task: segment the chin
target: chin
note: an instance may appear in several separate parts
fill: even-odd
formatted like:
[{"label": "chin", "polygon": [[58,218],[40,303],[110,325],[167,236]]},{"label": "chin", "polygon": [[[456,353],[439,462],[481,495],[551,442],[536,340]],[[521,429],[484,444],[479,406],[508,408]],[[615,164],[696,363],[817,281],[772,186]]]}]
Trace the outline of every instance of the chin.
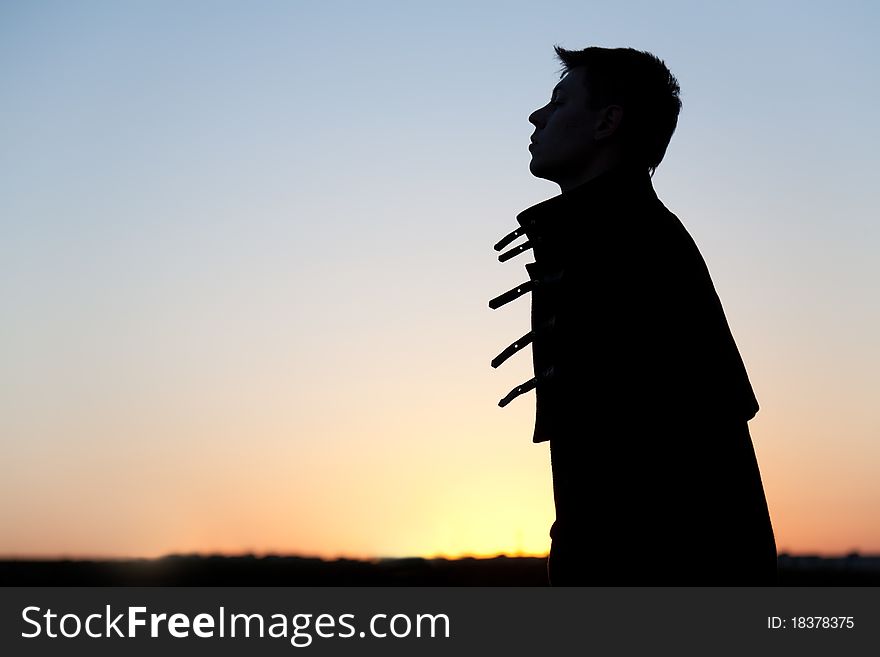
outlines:
[{"label": "chin", "polygon": [[533,157],[529,164],[529,169],[532,174],[537,177],[541,177],[542,169],[540,161],[538,161]]},{"label": "chin", "polygon": [[536,161],[534,157],[529,164],[529,169],[532,175],[536,177],[553,181],[553,172],[550,170],[538,160]]}]

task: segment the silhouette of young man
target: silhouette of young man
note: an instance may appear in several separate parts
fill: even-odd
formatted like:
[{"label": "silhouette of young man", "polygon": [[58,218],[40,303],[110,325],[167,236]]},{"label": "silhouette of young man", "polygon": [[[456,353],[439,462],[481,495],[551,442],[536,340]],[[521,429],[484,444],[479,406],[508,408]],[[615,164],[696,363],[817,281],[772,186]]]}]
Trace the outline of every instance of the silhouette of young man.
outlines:
[{"label": "silhouette of young man", "polygon": [[531,343],[535,378],[515,388],[499,405],[535,388],[536,410],[533,443],[549,441],[556,516],[547,571],[551,585],[769,585],[776,581],[776,547],[765,495],[747,423],[759,408],[705,262],[687,230],[656,196],[651,180],[674,131],[681,106],[678,82],[658,57],[629,48],[569,50],[554,47],[564,69],[549,103],[528,117],[535,128],[530,145],[532,174],[559,184],[561,193],[516,215],[519,227],[496,244],[502,262],[532,249],[534,262],[525,265],[530,279],[489,302],[493,309],[531,292],[531,330],[492,360],[493,368]]}]

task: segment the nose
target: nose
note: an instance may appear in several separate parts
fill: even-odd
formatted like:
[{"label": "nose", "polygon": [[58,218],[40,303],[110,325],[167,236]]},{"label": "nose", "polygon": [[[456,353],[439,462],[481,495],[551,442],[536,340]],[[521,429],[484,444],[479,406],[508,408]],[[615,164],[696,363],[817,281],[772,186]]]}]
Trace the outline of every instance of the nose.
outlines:
[{"label": "nose", "polygon": [[532,112],[528,118],[528,121],[536,127],[540,128],[543,121],[543,110],[547,107],[545,106]]}]

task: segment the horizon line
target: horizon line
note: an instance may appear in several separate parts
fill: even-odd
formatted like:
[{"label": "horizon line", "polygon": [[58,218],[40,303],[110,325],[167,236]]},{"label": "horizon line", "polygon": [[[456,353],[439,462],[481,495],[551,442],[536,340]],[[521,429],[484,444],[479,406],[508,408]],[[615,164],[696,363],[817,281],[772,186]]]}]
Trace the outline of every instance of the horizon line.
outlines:
[{"label": "horizon line", "polygon": [[[445,560],[450,561],[470,559],[487,560],[502,558],[536,558],[547,559],[550,553],[514,552],[443,554],[392,556],[357,556],[345,555],[323,556],[312,554],[278,552],[274,551],[258,552],[245,552],[172,552],[155,557],[133,556],[82,555],[61,554],[57,555],[32,555],[0,554],[0,562],[8,562],[19,561],[23,562],[100,561],[116,562],[123,561],[159,561],[167,559],[194,558],[241,558],[262,559],[271,558],[280,559],[291,558],[329,562],[338,561],[358,561],[370,563],[393,560],[421,559],[426,560]],[[845,552],[814,552],[792,553],[786,550],[777,552],[777,558],[811,558],[834,559],[859,558],[880,558],[880,552],[862,552],[856,549]]]}]

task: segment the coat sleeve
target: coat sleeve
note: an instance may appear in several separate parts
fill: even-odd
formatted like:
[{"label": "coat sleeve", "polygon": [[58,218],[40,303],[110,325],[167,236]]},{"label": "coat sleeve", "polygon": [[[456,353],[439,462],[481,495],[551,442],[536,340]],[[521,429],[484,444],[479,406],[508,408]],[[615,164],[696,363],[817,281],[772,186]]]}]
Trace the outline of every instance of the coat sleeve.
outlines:
[{"label": "coat sleeve", "polygon": [[677,423],[707,419],[716,420],[750,419],[757,411],[757,403],[704,261],[697,250],[680,239],[661,241],[655,239],[612,252],[596,252],[593,259],[573,262],[563,288],[559,316],[559,369],[558,394],[568,416],[588,414],[607,424],[651,424],[661,421]]}]

